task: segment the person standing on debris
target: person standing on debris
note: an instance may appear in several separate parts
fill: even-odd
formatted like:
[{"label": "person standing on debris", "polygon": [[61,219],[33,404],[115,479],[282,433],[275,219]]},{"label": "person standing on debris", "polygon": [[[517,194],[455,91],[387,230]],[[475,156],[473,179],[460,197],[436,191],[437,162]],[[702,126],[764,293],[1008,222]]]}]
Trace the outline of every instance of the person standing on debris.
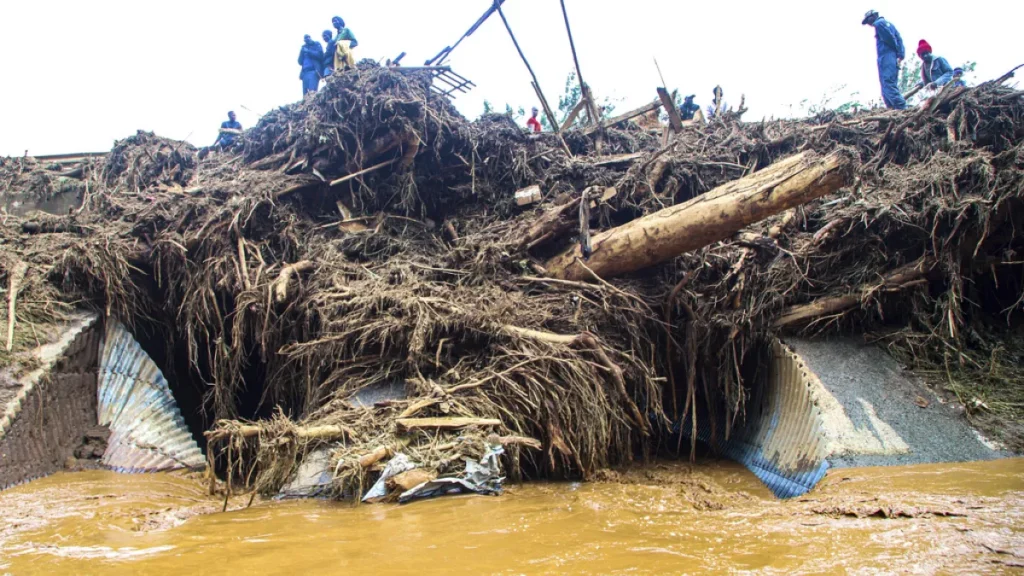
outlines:
[{"label": "person standing on debris", "polygon": [[963,80],[963,76],[965,72],[963,68],[958,67],[953,70],[953,76],[952,81],[955,87],[967,87],[966,81]]},{"label": "person standing on debris", "polygon": [[695,95],[690,95],[685,97],[683,105],[680,108],[680,115],[682,120],[693,120],[696,113],[701,108],[697,105],[694,102]]},{"label": "person standing on debris", "polygon": [[356,64],[353,49],[358,47],[359,43],[351,30],[345,26],[345,22],[341,17],[336,16],[331,20],[337,32],[334,38],[334,42],[336,47],[333,56],[335,70],[343,70],[354,68]]},{"label": "person standing on debris", "polygon": [[922,39],[919,43],[917,53],[922,62],[922,80],[917,86],[932,89],[944,86],[954,79],[954,71],[945,58],[933,56],[932,48],[926,40]]},{"label": "person standing on debris", "polygon": [[213,146],[225,148],[233,144],[242,131],[242,125],[236,119],[236,115],[234,111],[228,111],[228,117],[229,119],[221,124],[219,135]]},{"label": "person standing on debris", "polygon": [[322,69],[324,54],[322,45],[312,39],[310,35],[305,35],[304,40],[304,44],[300,51],[298,62],[301,67],[300,78],[302,82],[303,92],[303,96],[309,93],[317,91]]},{"label": "person standing on debris", "polygon": [[333,34],[330,30],[324,30],[322,36],[326,47],[322,63],[322,77],[327,78],[334,70],[334,56],[336,52],[336,42],[334,41]]},{"label": "person standing on debris", "polygon": [[905,56],[905,49],[902,38],[895,26],[880,16],[877,11],[869,10],[863,20],[861,24],[874,27],[876,34],[877,62],[884,104],[891,109],[903,110],[907,108],[907,104],[898,86],[900,69]]},{"label": "person standing on debris", "polygon": [[539,112],[538,108],[533,107],[531,111],[532,114],[530,119],[527,122],[527,127],[534,133],[538,133],[542,132],[542,127],[541,123],[538,118]]},{"label": "person standing on debris", "polygon": [[728,107],[724,100],[724,92],[721,86],[716,86],[713,90],[714,98],[713,103],[707,108],[707,117],[709,121],[715,118],[720,114],[725,112],[728,108]]}]

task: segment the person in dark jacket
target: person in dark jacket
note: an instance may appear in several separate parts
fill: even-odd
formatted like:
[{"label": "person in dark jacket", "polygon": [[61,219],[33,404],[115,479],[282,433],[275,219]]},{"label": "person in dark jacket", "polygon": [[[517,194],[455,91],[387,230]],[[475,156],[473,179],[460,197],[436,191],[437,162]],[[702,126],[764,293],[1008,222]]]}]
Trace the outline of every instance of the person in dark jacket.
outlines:
[{"label": "person in dark jacket", "polygon": [[300,78],[302,82],[303,90],[303,96],[311,92],[316,92],[323,67],[324,50],[321,44],[313,40],[310,35],[305,35],[304,40],[304,44],[301,50],[298,58],[298,62],[301,67]]},{"label": "person in dark jacket", "polygon": [[902,38],[895,26],[882,17],[876,11],[870,10],[864,18],[861,24],[874,27],[876,35],[877,60],[883,100],[888,108],[901,110],[906,109],[907,104],[898,87],[899,79],[899,72],[905,57],[905,48]]},{"label": "person in dark jacket", "polygon": [[234,111],[228,111],[228,121],[222,123],[220,129],[219,135],[213,146],[228,147],[234,143],[239,135],[239,132],[243,129],[241,124],[236,119],[236,115]]},{"label": "person in dark jacket", "polygon": [[917,86],[933,89],[944,86],[954,79],[954,71],[945,58],[933,56],[932,48],[926,40],[922,39],[919,43],[917,53],[922,62],[922,80]]},{"label": "person in dark jacket", "polygon": [[334,39],[332,31],[328,30],[324,30],[322,35],[326,48],[324,53],[322,75],[325,78],[331,75],[334,69],[334,59],[336,51],[336,43]]},{"label": "person in dark jacket", "polygon": [[681,119],[685,121],[693,119],[697,111],[700,110],[700,106],[695,104],[694,101],[695,95],[690,95],[685,97],[683,105],[679,108]]}]

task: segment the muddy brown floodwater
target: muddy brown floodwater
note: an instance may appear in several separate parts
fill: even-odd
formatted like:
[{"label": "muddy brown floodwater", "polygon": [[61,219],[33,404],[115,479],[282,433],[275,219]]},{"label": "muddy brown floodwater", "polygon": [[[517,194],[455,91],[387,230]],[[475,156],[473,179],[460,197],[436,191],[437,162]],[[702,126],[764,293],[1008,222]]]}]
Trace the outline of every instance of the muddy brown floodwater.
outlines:
[{"label": "muddy brown floodwater", "polygon": [[0,573],[21,574],[300,574],[713,574],[743,571],[776,574],[864,573],[1009,573],[1024,566],[1024,459],[983,463],[833,471],[810,496],[779,503],[745,470],[728,462],[658,465],[621,473],[607,472],[591,484],[531,484],[510,488],[503,497],[457,497],[398,506],[374,505],[357,507],[323,502],[259,502],[248,509],[246,497],[231,501],[228,513],[219,513],[222,501],[208,497],[198,479],[178,476],[123,476],[100,472],[56,475],[0,494]]}]

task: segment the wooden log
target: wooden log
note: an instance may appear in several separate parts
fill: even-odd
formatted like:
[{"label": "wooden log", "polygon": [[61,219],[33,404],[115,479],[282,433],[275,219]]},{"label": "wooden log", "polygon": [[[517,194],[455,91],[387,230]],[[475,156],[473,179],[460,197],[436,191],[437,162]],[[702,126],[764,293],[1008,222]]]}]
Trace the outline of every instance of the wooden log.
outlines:
[{"label": "wooden log", "polygon": [[[560,237],[579,226],[579,206],[581,198],[577,198],[563,205],[544,212],[530,227],[523,236],[520,243],[521,248],[530,249]],[[610,187],[604,189],[600,197],[601,202],[606,202],[617,195],[617,189]],[[594,186],[585,190],[582,196],[596,197]],[[597,207],[596,200],[590,204],[593,209]]]},{"label": "wooden log", "polygon": [[526,206],[540,202],[542,198],[541,190],[539,185],[533,185],[517,191],[514,196],[518,206]]},{"label": "wooden log", "polygon": [[502,422],[498,419],[494,419],[463,417],[452,417],[448,418],[419,418],[397,419],[396,422],[400,429],[407,431],[422,429],[451,430],[460,430],[466,428],[475,426],[484,427],[494,427],[501,426]]},{"label": "wooden log", "polygon": [[391,488],[405,492],[432,480],[436,479],[436,474],[425,470],[417,468],[397,475],[387,481],[387,485]]},{"label": "wooden log", "polygon": [[[293,435],[299,439],[312,440],[321,440],[328,441],[354,438],[354,434],[349,428],[342,426],[327,425],[321,426],[298,428],[294,429],[294,434],[288,434],[284,436]],[[215,442],[225,440],[234,436],[242,438],[251,438],[260,436],[266,430],[260,425],[240,425],[229,428],[220,428],[205,432],[208,442]]]},{"label": "wooden log", "polygon": [[605,127],[610,127],[638,116],[646,114],[663,106],[660,98],[652,102],[639,108],[635,109],[583,130],[583,134],[588,135],[592,134]]},{"label": "wooden log", "polygon": [[896,269],[885,276],[880,283],[864,285],[851,294],[839,296],[822,298],[806,304],[790,307],[777,319],[772,323],[775,328],[782,328],[798,324],[824,316],[838,313],[858,306],[863,300],[879,290],[890,291],[899,290],[924,278],[934,269],[934,264],[925,260],[920,260],[909,265]]},{"label": "wooden log", "polygon": [[576,263],[582,256],[578,245],[549,260],[544,267],[553,278],[594,281],[593,275],[608,278],[637,271],[669,260],[684,253],[701,248],[730,237],[744,227],[847,186],[854,181],[854,160],[849,152],[836,152],[824,157],[811,152],[805,152],[785,159],[749,176],[724,185],[686,203],[671,207],[596,235],[592,239],[593,251],[585,267]]},{"label": "wooden log", "polygon": [[533,438],[516,436],[504,436],[495,438],[496,441],[503,446],[523,446],[537,450],[542,449],[543,445],[541,441]]}]

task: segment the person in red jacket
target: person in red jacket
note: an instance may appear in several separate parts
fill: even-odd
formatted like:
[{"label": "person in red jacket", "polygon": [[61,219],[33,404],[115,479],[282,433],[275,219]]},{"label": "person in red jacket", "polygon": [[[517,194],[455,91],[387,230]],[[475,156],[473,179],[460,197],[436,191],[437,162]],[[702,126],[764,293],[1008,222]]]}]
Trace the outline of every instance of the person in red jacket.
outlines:
[{"label": "person in red jacket", "polygon": [[531,118],[527,122],[527,127],[534,133],[539,133],[543,130],[540,122],[538,118],[539,112],[538,108],[534,107],[532,110],[532,114]]}]

